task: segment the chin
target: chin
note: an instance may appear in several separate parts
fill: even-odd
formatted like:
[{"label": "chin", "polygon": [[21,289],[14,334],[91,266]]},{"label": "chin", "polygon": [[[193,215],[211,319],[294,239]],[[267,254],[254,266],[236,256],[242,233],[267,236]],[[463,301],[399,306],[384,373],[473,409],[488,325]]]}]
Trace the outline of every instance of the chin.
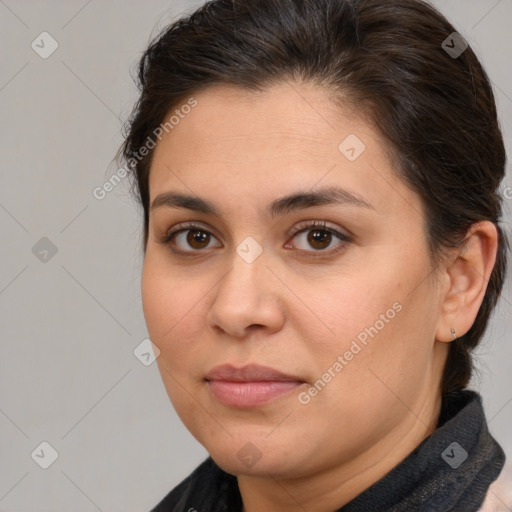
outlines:
[{"label": "chin", "polygon": [[266,476],[271,475],[281,478],[296,477],[297,468],[303,468],[307,460],[311,457],[305,453],[302,459],[296,450],[296,441],[287,446],[285,439],[265,439],[265,435],[259,438],[255,436],[252,441],[250,436],[244,435],[239,440],[228,437],[225,443],[214,443],[210,446],[205,447],[215,463],[225,471],[236,476],[241,475]]},{"label": "chin", "polygon": [[[237,453],[210,453],[212,458],[218,466],[226,472],[236,476],[243,475],[259,476],[266,477],[270,474],[277,477],[286,477],[286,474],[294,470],[289,465],[289,461],[285,462],[281,457],[281,460],[270,460],[263,455],[258,459],[257,457],[251,460],[247,454],[241,461]],[[279,458],[273,455],[272,459]]]}]

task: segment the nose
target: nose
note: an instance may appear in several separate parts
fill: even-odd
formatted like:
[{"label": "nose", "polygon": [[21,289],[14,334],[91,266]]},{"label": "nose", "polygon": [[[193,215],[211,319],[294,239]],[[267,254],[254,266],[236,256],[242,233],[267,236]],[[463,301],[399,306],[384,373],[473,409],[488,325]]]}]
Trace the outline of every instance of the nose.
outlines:
[{"label": "nose", "polygon": [[281,329],[284,322],[285,314],[284,301],[281,295],[284,287],[282,283],[276,275],[276,271],[271,270],[271,263],[264,252],[253,261],[249,263],[234,250],[233,255],[230,259],[227,271],[213,292],[214,296],[207,317],[207,323],[213,330],[238,339],[244,339],[256,330],[262,330],[268,335]]}]

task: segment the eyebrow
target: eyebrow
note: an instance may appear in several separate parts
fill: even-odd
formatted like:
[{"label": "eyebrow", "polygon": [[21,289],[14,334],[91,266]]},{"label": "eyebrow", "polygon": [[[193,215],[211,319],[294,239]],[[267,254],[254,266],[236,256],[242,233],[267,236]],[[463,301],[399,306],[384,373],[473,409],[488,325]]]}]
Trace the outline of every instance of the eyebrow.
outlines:
[{"label": "eyebrow", "polygon": [[[359,195],[355,193],[336,186],[332,186],[314,191],[299,191],[277,199],[268,205],[266,212],[271,218],[291,213],[295,211],[317,206],[327,205],[344,204],[375,210],[372,204]],[[151,207],[152,210],[163,206],[175,208],[180,208],[192,210],[206,214],[222,217],[223,213],[221,209],[212,202],[197,196],[168,191],[157,196],[153,201]]]}]

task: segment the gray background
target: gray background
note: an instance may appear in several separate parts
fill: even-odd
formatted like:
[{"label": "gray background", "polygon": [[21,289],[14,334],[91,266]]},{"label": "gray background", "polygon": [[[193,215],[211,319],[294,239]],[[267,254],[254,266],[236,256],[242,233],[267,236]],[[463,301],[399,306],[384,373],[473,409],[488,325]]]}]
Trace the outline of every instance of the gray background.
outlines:
[{"label": "gray background", "polygon": [[[0,74],[0,110],[2,115],[0,213],[1,240],[0,301],[1,321],[0,368],[0,511],[123,511],[148,510],[204,458],[207,452],[187,432],[172,409],[155,364],[145,367],[132,353],[147,335],[140,302],[141,240],[140,212],[131,199],[126,180],[100,201],[91,192],[117,170],[110,163],[122,139],[120,129],[138,96],[129,74],[153,34],[181,13],[192,11],[203,1],[154,0],[150,2],[112,0],[30,1],[0,0],[0,32],[2,55]],[[486,68],[494,86],[508,153],[511,154],[512,108],[511,34],[512,0],[451,0],[435,2],[472,46]],[[491,431],[512,458],[511,279],[480,348],[479,371],[471,386],[482,392]],[[30,47],[43,30],[49,32],[60,46],[45,60]],[[60,454],[48,469],[42,469],[30,455],[45,440]],[[507,194],[505,222],[510,236],[512,178],[509,164],[504,190]],[[43,236],[51,240],[58,252],[37,254],[46,246],[34,246]]]}]

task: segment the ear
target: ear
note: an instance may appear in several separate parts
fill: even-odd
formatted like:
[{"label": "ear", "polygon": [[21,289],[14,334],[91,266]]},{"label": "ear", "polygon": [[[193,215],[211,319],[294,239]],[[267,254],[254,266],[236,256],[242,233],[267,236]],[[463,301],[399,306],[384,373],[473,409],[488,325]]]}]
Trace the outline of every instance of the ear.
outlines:
[{"label": "ear", "polygon": [[460,337],[469,331],[475,320],[484,297],[490,276],[495,264],[498,244],[498,233],[495,225],[489,221],[482,221],[471,226],[462,245],[443,271],[443,281],[445,285],[443,289],[440,306],[440,314],[436,332],[436,340],[443,342],[451,342],[454,338],[450,329],[455,329],[456,337]]}]

